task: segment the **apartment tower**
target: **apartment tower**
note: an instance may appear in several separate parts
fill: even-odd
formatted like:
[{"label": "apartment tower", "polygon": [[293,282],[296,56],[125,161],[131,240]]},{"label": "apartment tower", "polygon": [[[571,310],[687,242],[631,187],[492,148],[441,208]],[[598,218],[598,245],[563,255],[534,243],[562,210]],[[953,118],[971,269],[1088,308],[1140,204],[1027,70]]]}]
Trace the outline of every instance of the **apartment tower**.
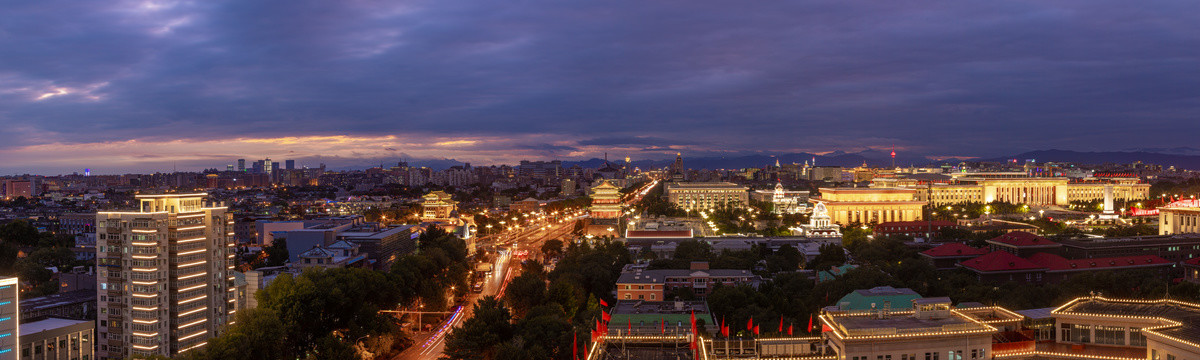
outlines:
[{"label": "apartment tower", "polygon": [[233,319],[237,304],[233,273],[235,252],[232,221],[224,207],[205,204],[206,193],[191,194],[137,195],[138,211],[97,213],[97,287],[98,297],[97,358],[102,359],[120,359],[152,355],[171,356],[201,347]]}]

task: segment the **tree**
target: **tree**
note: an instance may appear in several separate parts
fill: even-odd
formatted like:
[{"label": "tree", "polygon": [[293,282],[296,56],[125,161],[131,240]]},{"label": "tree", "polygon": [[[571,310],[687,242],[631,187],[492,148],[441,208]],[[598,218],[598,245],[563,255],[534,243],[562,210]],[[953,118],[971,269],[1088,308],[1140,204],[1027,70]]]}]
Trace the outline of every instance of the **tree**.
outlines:
[{"label": "tree", "polygon": [[540,249],[543,254],[548,257],[552,258],[557,257],[562,254],[563,246],[563,241],[556,239],[552,239],[544,242]]},{"label": "tree", "polygon": [[41,236],[36,228],[24,220],[16,220],[0,225],[0,241],[11,242],[24,246],[35,246],[41,238]]},{"label": "tree", "polygon": [[819,253],[810,264],[811,265],[810,269],[819,270],[825,270],[832,266],[839,266],[845,263],[847,260],[844,249],[840,246],[835,244],[822,244],[819,249]]},{"label": "tree", "polygon": [[456,360],[479,360],[492,358],[496,351],[496,346],[512,338],[514,328],[510,322],[512,318],[508,308],[500,301],[494,297],[488,296],[477,301],[474,310],[474,316],[464,321],[461,327],[455,329],[447,336],[445,353],[448,358]]},{"label": "tree", "polygon": [[520,318],[525,316],[528,311],[534,307],[541,304],[546,295],[546,285],[544,280],[536,274],[530,273],[524,273],[511,280],[504,294],[506,301],[511,307],[514,317]]},{"label": "tree", "polygon": [[272,245],[267,247],[263,250],[266,255],[266,264],[263,265],[269,267],[281,266],[287,264],[290,256],[287,247],[286,239],[274,239]]},{"label": "tree", "polygon": [[686,240],[678,243],[673,258],[677,260],[698,261],[708,261],[712,259],[713,255],[712,245],[698,240]]},{"label": "tree", "polygon": [[267,308],[256,308],[243,311],[237,315],[236,323],[228,328],[224,334],[210,341],[208,346],[203,348],[201,359],[208,359],[253,360],[268,359],[295,359],[293,349],[280,339],[286,339],[287,334],[283,323],[275,311]]}]

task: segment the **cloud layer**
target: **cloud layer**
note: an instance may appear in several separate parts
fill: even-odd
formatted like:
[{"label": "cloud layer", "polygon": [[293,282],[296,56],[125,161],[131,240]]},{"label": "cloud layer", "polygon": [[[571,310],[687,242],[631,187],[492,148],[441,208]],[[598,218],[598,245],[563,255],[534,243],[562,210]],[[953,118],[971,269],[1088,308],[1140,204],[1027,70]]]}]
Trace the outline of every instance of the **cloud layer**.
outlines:
[{"label": "cloud layer", "polygon": [[[193,166],[220,166],[238,157],[288,156],[298,151],[329,158],[401,153],[482,163],[523,158],[589,157],[608,152],[656,158],[672,152],[725,153],[848,150],[896,145],[930,154],[993,155],[1049,147],[1085,150],[1190,145],[1200,128],[1200,21],[1200,3],[1180,1],[831,2],[819,1],[514,1],[80,1],[50,0],[7,4],[0,21],[0,173],[73,169],[89,165],[141,170],[181,161]],[[291,148],[282,139],[303,140]]]}]

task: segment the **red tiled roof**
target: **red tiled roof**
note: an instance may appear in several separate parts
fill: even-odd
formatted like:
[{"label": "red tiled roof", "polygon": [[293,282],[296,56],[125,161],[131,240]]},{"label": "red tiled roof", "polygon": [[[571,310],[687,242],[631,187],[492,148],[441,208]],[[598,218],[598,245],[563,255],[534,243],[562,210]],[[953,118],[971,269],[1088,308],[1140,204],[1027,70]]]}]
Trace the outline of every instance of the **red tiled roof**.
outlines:
[{"label": "red tiled roof", "polygon": [[694,236],[691,230],[675,231],[646,231],[627,231],[626,238],[690,238]]},{"label": "red tiled roof", "polygon": [[959,265],[982,272],[1014,271],[1021,270],[1044,270],[1045,267],[1007,252],[1001,251],[994,251],[985,255],[972,259],[961,262]]},{"label": "red tiled roof", "polygon": [[1200,266],[1200,257],[1196,257],[1198,258],[1193,258],[1185,261],[1182,263],[1189,265],[1195,265]]},{"label": "red tiled roof", "polygon": [[1049,246],[1059,246],[1061,245],[1043,237],[1031,233],[1020,231],[1014,231],[999,236],[990,240],[992,242],[996,242],[1013,246],[1018,247]]},{"label": "red tiled roof", "polygon": [[961,243],[948,243],[922,252],[922,254],[931,257],[951,257],[974,256],[979,256],[988,253],[988,250],[971,247]]},{"label": "red tiled roof", "polygon": [[1052,271],[1063,271],[1097,269],[1118,269],[1128,267],[1136,267],[1141,266],[1171,264],[1172,262],[1158,256],[1150,255],[1081,259],[1067,259],[1057,255],[1045,253],[1037,253],[1029,256],[1028,260],[1045,267]]}]

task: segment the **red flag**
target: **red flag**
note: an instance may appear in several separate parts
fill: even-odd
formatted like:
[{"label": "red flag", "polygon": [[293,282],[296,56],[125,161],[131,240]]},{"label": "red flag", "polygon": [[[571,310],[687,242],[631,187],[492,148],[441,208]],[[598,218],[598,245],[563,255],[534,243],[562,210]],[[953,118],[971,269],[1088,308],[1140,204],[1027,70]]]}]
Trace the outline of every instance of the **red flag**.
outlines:
[{"label": "red flag", "polygon": [[602,311],[602,318],[604,322],[610,322],[611,320],[611,315],[608,313],[604,311]]},{"label": "red flag", "polygon": [[760,331],[760,330],[759,326],[755,325],[753,331],[755,335],[759,335]]},{"label": "red flag", "polygon": [[627,326],[628,332],[632,332],[632,325],[631,320],[632,319],[628,320],[628,328]]},{"label": "red flag", "polygon": [[807,332],[813,332],[814,328],[813,327],[813,315],[810,314],[809,324],[808,325]]},{"label": "red flag", "polygon": [[599,299],[599,301],[600,305],[604,307],[608,307],[609,306],[607,302],[603,299]]},{"label": "red flag", "polygon": [[722,334],[723,336],[727,336],[726,326],[724,321],[724,317],[722,317],[719,324],[719,330]]},{"label": "red flag", "polygon": [[692,328],[694,329],[696,326],[696,321],[694,313],[694,310],[692,310],[690,314],[690,323]]},{"label": "red flag", "polygon": [[784,320],[782,316],[781,315],[779,326],[778,332],[781,333],[783,332],[783,324]]},{"label": "red flag", "polygon": [[794,328],[793,324],[789,324],[788,328],[788,332],[787,332],[790,337],[791,335],[792,337]]},{"label": "red flag", "polygon": [[749,331],[753,330],[754,326],[753,325],[753,319],[754,318],[750,317],[747,323],[747,330]]},{"label": "red flag", "polygon": [[665,318],[660,320],[660,334],[665,334]]},{"label": "red flag", "polygon": [[722,335],[726,337],[730,336],[729,335],[729,327],[727,326],[723,326],[721,329]]},{"label": "red flag", "polygon": [[573,360],[578,360],[578,352],[577,337],[577,333],[573,332],[573,343],[572,350]]}]

